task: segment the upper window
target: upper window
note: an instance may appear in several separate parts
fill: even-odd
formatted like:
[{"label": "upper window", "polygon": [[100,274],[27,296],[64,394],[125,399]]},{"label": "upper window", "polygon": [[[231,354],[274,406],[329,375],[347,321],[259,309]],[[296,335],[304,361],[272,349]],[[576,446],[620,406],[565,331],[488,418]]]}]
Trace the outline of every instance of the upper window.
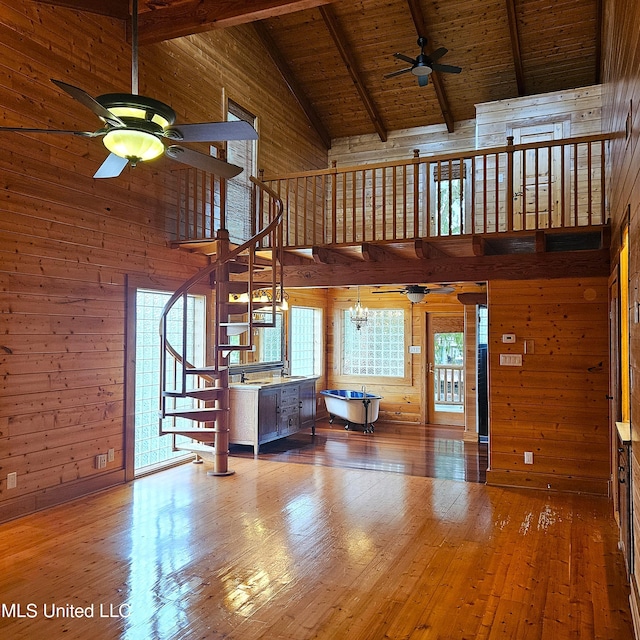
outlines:
[{"label": "upper window", "polygon": [[467,163],[463,161],[448,161],[437,163],[433,168],[431,194],[431,234],[438,236],[459,235],[464,232],[465,220],[465,213],[468,197]]},{"label": "upper window", "polygon": [[367,323],[359,330],[351,320],[349,310],[343,310],[342,375],[361,376],[392,377],[405,378],[405,318],[403,309],[369,309]]}]

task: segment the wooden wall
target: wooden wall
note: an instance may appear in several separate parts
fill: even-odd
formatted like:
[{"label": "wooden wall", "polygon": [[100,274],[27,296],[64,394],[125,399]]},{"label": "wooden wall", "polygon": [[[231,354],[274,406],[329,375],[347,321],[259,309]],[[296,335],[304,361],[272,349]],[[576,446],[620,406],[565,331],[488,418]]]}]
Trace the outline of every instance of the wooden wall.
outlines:
[{"label": "wooden wall", "polygon": [[[614,250],[619,246],[620,230],[628,222],[629,229],[629,310],[622,309],[621,313],[629,312],[630,324],[630,335],[621,337],[629,340],[630,366],[630,407],[632,438],[632,461],[631,465],[633,553],[631,602],[636,634],[640,633],[640,591],[637,576],[640,571],[640,426],[636,417],[640,412],[640,324],[633,320],[638,317],[634,312],[640,302],[640,187],[640,34],[640,4],[617,0],[604,0],[603,40],[604,124],[606,130],[621,134],[612,144],[609,170],[611,177],[608,204],[613,223]],[[618,263],[615,254],[611,262]]]},{"label": "wooden wall", "polygon": [[[489,335],[490,469],[487,474],[487,483],[557,490],[580,491],[607,495],[610,478],[608,416],[608,288],[606,278],[584,278],[518,282],[490,281],[488,285]],[[504,366],[500,364],[500,354],[521,354],[522,366]],[[516,334],[516,343],[502,343],[502,334]],[[533,465],[524,465],[524,451],[533,452]]]},{"label": "wooden wall", "polygon": [[600,84],[581,88],[502,100],[476,105],[477,144],[479,148],[505,145],[507,136],[512,135],[514,127],[521,127],[553,122],[563,122],[562,137],[575,137],[601,133],[602,129],[601,117],[602,92]]},{"label": "wooden wall", "polygon": [[[118,179],[95,180],[91,177],[107,154],[100,141],[68,136],[1,133],[0,138],[0,289],[2,333],[0,344],[0,521],[123,481],[124,441],[126,278],[153,285],[188,278],[206,259],[168,248],[169,229],[174,229],[171,163],[164,160],[124,171]],[[0,0],[0,112],[3,125],[91,130],[99,127],[96,117],[49,82],[55,77],[81,87],[92,95],[129,90],[131,59],[123,22],[25,0]],[[221,119],[225,94],[257,114],[261,136],[259,147],[260,163],[274,171],[326,166],[326,152],[309,130],[306,120],[246,26],[141,48],[140,91],[173,105],[182,123]],[[94,469],[94,457],[114,447],[116,460],[100,471]],[[17,488],[8,490],[5,479],[10,472],[17,472]]]}]

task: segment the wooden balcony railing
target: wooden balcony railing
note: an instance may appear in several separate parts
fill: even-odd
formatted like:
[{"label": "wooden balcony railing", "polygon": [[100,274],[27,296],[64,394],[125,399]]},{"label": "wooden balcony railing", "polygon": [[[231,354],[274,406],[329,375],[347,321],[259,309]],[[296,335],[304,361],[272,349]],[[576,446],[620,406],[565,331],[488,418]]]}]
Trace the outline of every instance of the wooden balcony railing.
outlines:
[{"label": "wooden balcony railing", "polygon": [[409,160],[329,169],[264,178],[265,182],[280,196],[285,205],[284,240],[286,247],[306,247],[320,245],[404,240],[468,235],[583,227],[606,224],[605,199],[605,148],[609,135],[593,136],[515,145],[512,137],[504,147],[427,157],[420,157],[417,150]]}]

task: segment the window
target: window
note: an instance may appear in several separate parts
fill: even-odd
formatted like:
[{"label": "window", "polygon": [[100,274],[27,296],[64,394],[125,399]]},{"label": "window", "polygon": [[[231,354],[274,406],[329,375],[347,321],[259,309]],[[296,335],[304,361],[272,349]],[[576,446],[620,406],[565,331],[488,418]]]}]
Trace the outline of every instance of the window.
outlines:
[{"label": "window", "polygon": [[433,168],[431,194],[431,233],[438,236],[459,235],[463,232],[465,224],[465,216],[468,184],[467,175],[467,163],[463,161],[449,161],[445,162],[438,162]]},{"label": "window", "polygon": [[322,368],[322,346],[321,342],[322,330],[322,310],[314,308],[292,306],[290,310],[290,366],[291,374],[305,376],[320,375]]},{"label": "window", "polygon": [[[160,375],[160,343],[159,326],[161,313],[171,294],[167,292],[138,289],[136,295],[135,382],[134,449],[134,473],[140,473],[179,457],[185,456],[185,452],[173,450],[173,440],[171,435],[159,435],[158,418]],[[189,295],[187,303],[187,360],[196,365],[204,364],[205,308],[205,297]],[[174,317],[182,314],[182,308],[178,308],[174,314],[169,316],[167,324],[168,338],[176,344],[180,339],[182,330],[181,320]],[[190,442],[187,438],[177,436],[177,442]]]},{"label": "window", "polygon": [[[252,187],[250,176],[256,174],[256,159],[257,155],[256,140],[234,140],[227,142],[227,161],[243,168],[242,173],[227,182],[227,225],[231,241],[241,243],[249,239],[252,234],[250,215]],[[256,117],[241,106],[229,100],[227,108],[227,121],[245,121],[255,127]]]},{"label": "window", "polygon": [[343,312],[342,369],[342,375],[363,376],[392,377],[405,378],[405,324],[404,311],[400,309],[369,309],[368,318],[365,326],[359,330],[350,319],[350,312],[346,308]]},{"label": "window", "polygon": [[[282,352],[282,340],[283,336],[282,313],[275,313],[275,327],[265,327],[261,329],[258,347],[259,361],[264,363],[277,362],[281,361],[283,357]],[[264,314],[264,321],[270,322],[272,315],[268,312]]]}]

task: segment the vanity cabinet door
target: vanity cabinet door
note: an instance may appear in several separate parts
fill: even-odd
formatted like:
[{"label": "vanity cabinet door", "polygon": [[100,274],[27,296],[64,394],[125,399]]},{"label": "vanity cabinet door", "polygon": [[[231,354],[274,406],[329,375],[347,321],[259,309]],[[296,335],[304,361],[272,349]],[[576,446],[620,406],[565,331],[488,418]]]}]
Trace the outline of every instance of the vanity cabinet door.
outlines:
[{"label": "vanity cabinet door", "polygon": [[280,436],[283,437],[295,433],[299,430],[299,388],[297,384],[288,384],[281,387],[280,420]]},{"label": "vanity cabinet door", "polygon": [[313,429],[315,424],[316,406],[316,401],[315,380],[310,380],[312,381],[301,382],[299,386],[299,413],[300,429],[311,428]]},{"label": "vanity cabinet door", "polygon": [[259,390],[258,403],[258,442],[261,443],[277,438],[279,433],[280,413],[280,388],[264,388]]}]

